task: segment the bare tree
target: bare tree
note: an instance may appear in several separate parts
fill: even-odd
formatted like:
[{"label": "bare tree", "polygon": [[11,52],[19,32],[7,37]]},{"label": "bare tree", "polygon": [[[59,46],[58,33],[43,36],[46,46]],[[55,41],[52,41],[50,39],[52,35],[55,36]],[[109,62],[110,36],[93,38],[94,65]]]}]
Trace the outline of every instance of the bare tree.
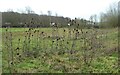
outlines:
[{"label": "bare tree", "polygon": [[[107,13],[101,14],[100,20],[101,19],[102,20],[102,24],[106,25],[104,26],[111,27],[117,27],[118,25],[118,5],[116,4],[112,4],[114,5],[110,5],[109,9],[105,12]],[[104,22],[105,23],[103,23],[103,22]]]},{"label": "bare tree", "polygon": [[25,8],[26,13],[27,11],[27,14],[36,13],[31,9],[32,8],[28,6],[26,7]]},{"label": "bare tree", "polygon": [[50,17],[52,13],[49,9],[48,14]]}]

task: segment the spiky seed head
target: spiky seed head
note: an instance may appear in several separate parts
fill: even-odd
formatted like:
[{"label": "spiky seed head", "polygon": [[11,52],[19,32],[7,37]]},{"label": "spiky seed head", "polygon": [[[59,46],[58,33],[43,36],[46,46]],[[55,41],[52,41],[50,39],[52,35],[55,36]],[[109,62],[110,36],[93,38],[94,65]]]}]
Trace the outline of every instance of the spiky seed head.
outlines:
[{"label": "spiky seed head", "polygon": [[52,41],[53,43],[55,42],[53,41]]},{"label": "spiky seed head", "polygon": [[19,53],[16,54],[19,55]]},{"label": "spiky seed head", "polygon": [[65,33],[65,28],[64,31]]}]

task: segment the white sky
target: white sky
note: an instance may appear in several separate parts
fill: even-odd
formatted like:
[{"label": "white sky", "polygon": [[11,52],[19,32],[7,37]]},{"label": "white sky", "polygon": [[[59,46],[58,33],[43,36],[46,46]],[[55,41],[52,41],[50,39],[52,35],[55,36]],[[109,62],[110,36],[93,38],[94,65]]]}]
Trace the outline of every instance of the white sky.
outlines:
[{"label": "white sky", "polygon": [[99,14],[102,12],[105,12],[106,10],[109,6],[111,4],[115,2],[117,2],[120,0],[0,0],[0,11],[7,11],[9,9],[13,9],[15,11],[25,10],[25,7],[29,6],[29,8],[30,6],[32,10],[36,12],[34,13],[41,14],[41,10],[43,14],[47,14],[48,9],[49,10],[52,11],[52,15],[55,15],[56,12],[58,15],[59,16],[61,16],[73,18],[77,17],[78,19],[78,17],[82,18],[89,19],[90,16],[96,14],[98,15]]}]

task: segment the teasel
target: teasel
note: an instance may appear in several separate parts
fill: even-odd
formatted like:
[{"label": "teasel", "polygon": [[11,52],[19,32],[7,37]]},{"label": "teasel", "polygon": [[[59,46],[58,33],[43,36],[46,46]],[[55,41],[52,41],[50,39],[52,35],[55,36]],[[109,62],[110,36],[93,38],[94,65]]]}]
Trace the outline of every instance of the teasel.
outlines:
[{"label": "teasel", "polygon": [[64,48],[63,49],[64,44],[63,46],[64,42],[63,39],[64,41],[66,37],[65,36],[66,32],[67,32],[65,28],[63,28],[63,33],[62,34],[64,35],[61,35],[60,41],[59,45],[60,43],[60,47],[62,51]]},{"label": "teasel", "polygon": [[23,45],[21,46],[23,46],[22,51],[23,49],[23,54],[27,49],[27,36],[24,37]]},{"label": "teasel", "polygon": [[31,45],[31,28],[29,28],[28,32],[28,36],[27,41],[28,39],[27,47],[28,52],[31,48],[30,43]]},{"label": "teasel", "polygon": [[8,53],[8,64],[9,72],[12,73],[13,71],[13,67],[14,65],[13,64],[14,60],[13,62],[14,58],[13,60],[14,54],[13,56],[13,51],[12,46],[13,48],[12,43],[12,33],[10,27],[9,27],[5,30],[7,30],[6,34],[7,32],[6,39],[7,45],[6,43],[7,47]]},{"label": "teasel", "polygon": [[[76,27],[77,26],[73,27],[73,32],[72,43],[71,48],[69,52],[70,52],[70,58],[74,59],[72,58],[74,58],[73,52],[74,53],[73,51],[75,51],[76,44],[76,40],[77,36],[76,37],[77,33],[76,35],[77,32],[76,29],[77,31]],[[72,24],[75,25],[76,25],[76,17],[75,20],[72,20]]]},{"label": "teasel", "polygon": [[41,46],[42,40],[41,42],[42,36],[39,28],[38,38],[39,42],[39,50],[42,50],[42,44]]},{"label": "teasel", "polygon": [[38,46],[37,44],[38,50],[40,50],[40,40],[39,35],[40,31],[39,28],[37,34]]},{"label": "teasel", "polygon": [[68,23],[68,37],[71,41],[72,37],[71,38],[72,35],[72,28],[70,23]]},{"label": "teasel", "polygon": [[83,54],[82,52],[84,65],[85,67],[87,64],[87,59],[86,55],[87,55],[86,42],[86,38],[85,33],[81,27],[80,31],[81,29],[81,40],[83,40],[82,47],[82,49],[81,47]]},{"label": "teasel", "polygon": [[36,48],[39,48],[39,36],[38,38],[39,34],[39,30],[36,30]]},{"label": "teasel", "polygon": [[11,59],[10,57],[10,53],[9,50],[10,52],[9,47],[10,47],[9,44],[9,28],[7,26],[5,34],[5,46],[7,47],[5,47],[8,53],[7,54],[7,60],[8,66],[7,69],[8,67],[10,74],[11,72],[11,64],[10,59]]},{"label": "teasel", "polygon": [[77,25],[76,30],[75,36],[76,38],[75,39],[77,40],[79,36],[79,24],[75,24]]},{"label": "teasel", "polygon": [[20,45],[20,39],[18,39],[18,44],[16,50],[16,54],[19,53]]},{"label": "teasel", "polygon": [[58,24],[56,23],[55,22],[55,26],[56,30],[55,32],[56,44],[56,51],[58,49],[59,39],[59,35],[58,30],[59,32],[58,28]]},{"label": "teasel", "polygon": [[42,50],[45,51],[44,49],[45,47],[45,39],[44,41],[45,37],[45,32],[43,30],[40,35],[41,35],[42,43]]},{"label": "teasel", "polygon": [[53,40],[54,32],[53,34],[54,30],[53,25],[54,25],[50,20],[50,25],[52,28],[52,42],[51,40],[52,43],[51,50],[53,50]]}]

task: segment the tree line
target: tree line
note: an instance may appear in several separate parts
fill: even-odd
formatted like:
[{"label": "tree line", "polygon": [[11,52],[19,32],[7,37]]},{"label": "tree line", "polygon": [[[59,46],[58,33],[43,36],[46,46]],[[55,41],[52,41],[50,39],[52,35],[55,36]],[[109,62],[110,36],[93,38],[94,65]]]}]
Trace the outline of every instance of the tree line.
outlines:
[{"label": "tree line", "polygon": [[35,13],[30,8],[26,8],[27,13],[21,13],[12,11],[2,12],[2,27],[9,27],[7,26],[14,27],[51,27],[50,24],[50,23],[54,23],[53,22],[59,26],[57,27],[67,27],[69,22],[71,21],[75,21],[78,23],[72,24],[70,25],[76,26],[76,24],[79,24],[79,27],[85,28],[89,28],[93,27],[98,28],[105,28],[118,27],[118,21],[119,23],[118,19],[119,21],[118,16],[118,5],[111,5],[108,10],[104,13],[101,13],[100,15],[100,19],[99,17],[100,21],[98,23],[97,20],[97,15],[93,15],[89,17],[91,18],[88,20],[82,18],[78,18],[72,19],[68,17],[59,16],[55,15],[57,16],[51,16],[51,11],[48,11],[48,15],[39,15]]},{"label": "tree line", "polygon": [[10,12],[2,12],[2,27],[8,27],[6,26],[15,27],[30,27],[28,26],[35,27],[50,27],[50,23],[54,22],[55,23],[60,27],[67,27],[68,23],[71,21],[75,21],[81,25],[81,26],[88,27],[88,29],[91,25],[89,24],[93,24],[89,21],[87,20],[81,18],[81,19],[78,18],[72,19],[68,17],[58,16],[44,15],[40,15],[33,13],[26,14],[24,13],[20,14],[22,13],[15,12],[11,11],[13,12],[8,11]]}]

